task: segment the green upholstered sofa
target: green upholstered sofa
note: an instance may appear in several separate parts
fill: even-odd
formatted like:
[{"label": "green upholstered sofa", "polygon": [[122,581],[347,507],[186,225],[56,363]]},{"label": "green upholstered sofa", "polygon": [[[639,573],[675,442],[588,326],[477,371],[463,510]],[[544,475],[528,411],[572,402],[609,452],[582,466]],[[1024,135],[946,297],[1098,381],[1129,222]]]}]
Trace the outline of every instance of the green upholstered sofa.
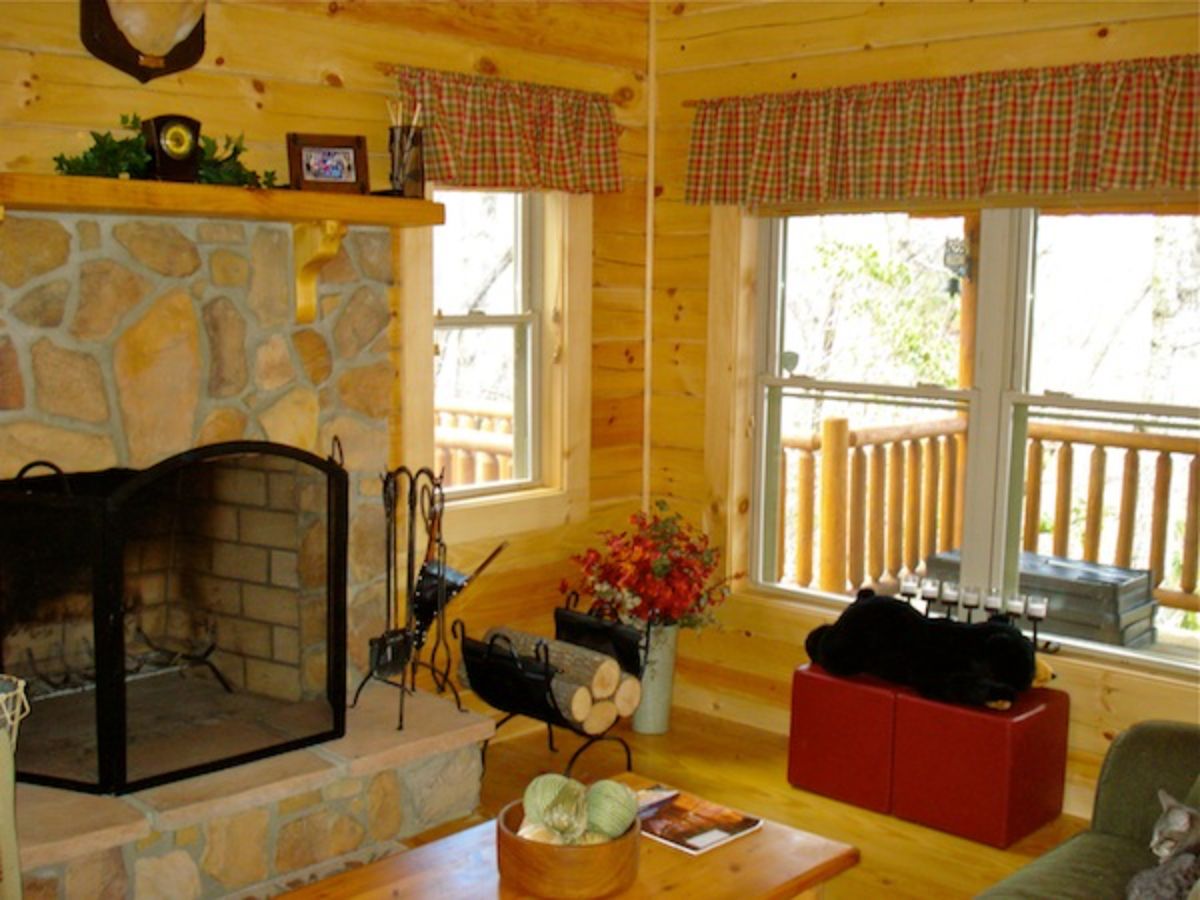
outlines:
[{"label": "green upholstered sofa", "polygon": [[1180,722],[1150,721],[1135,725],[1115,738],[1106,756],[1099,776],[1090,830],[1078,834],[981,894],[987,900],[1075,900],[1124,899],[1126,885],[1134,874],[1158,862],[1148,849],[1152,828],[1162,810],[1157,795],[1159,787],[1191,805],[1200,805],[1200,725]]}]

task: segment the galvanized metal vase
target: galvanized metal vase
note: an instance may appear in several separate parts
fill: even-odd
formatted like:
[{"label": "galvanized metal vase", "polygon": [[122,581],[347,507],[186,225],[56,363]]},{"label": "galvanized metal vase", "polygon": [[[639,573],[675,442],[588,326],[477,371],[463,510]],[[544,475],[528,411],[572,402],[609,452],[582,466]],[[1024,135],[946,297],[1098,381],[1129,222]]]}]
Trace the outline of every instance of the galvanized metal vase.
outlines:
[{"label": "galvanized metal vase", "polygon": [[642,734],[662,734],[668,732],[670,716],[677,641],[679,630],[679,625],[653,627],[641,681],[642,693],[641,701],[632,718],[633,731]]}]

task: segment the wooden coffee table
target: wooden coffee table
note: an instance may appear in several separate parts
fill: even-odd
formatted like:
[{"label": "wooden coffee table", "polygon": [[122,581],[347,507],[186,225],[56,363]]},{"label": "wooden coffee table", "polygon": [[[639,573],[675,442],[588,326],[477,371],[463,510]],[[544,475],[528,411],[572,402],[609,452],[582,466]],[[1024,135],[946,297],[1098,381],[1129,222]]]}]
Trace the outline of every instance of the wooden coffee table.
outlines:
[{"label": "wooden coffee table", "polygon": [[[817,897],[820,885],[858,863],[858,848],[766,820],[759,830],[695,857],[642,836],[637,883],[618,898],[649,898],[665,894],[682,898],[730,897],[739,899]],[[496,823],[487,822],[415,849],[345,872],[285,896],[291,900],[315,900],[326,898],[511,898],[521,896],[500,885],[496,859]],[[654,783],[633,773],[616,777],[637,789]]]}]

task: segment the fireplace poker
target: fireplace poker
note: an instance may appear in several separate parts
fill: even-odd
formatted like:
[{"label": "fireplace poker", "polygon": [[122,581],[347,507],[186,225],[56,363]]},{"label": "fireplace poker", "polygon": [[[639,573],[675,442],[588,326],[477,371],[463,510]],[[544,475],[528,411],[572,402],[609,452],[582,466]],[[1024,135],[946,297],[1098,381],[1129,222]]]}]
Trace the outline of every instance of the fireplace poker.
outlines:
[{"label": "fireplace poker", "polygon": [[[414,600],[416,619],[415,648],[417,656],[424,644],[430,625],[437,622],[436,637],[427,664],[416,658],[412,661],[414,682],[418,665],[423,665],[431,670],[439,694],[449,686],[455,696],[457,706],[462,709],[458,693],[450,677],[450,662],[448,644],[445,633],[445,609],[449,602],[474,581],[508,545],[507,541],[501,542],[468,576],[446,565],[446,546],[439,533],[436,559],[428,560],[422,567]],[[440,652],[445,654],[444,663],[439,667],[438,661]]]}]

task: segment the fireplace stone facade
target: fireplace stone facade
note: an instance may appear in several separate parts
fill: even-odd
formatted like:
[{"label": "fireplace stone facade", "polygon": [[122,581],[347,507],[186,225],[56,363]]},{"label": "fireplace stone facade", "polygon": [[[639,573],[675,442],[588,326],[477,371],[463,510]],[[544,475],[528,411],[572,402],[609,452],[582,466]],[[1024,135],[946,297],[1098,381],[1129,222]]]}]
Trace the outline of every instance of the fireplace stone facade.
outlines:
[{"label": "fireplace stone facade", "polygon": [[[327,455],[338,437],[349,479],[346,682],[353,689],[367,668],[368,640],[385,628],[384,515],[379,478],[387,467],[393,382],[389,333],[393,242],[387,229],[352,227],[319,279],[317,318],[310,324],[295,323],[290,228],[277,223],[150,217],[9,212],[0,221],[0,479],[11,478],[31,460],[46,459],[71,472],[147,467],[191,448],[224,441],[267,440]],[[346,738],[121,797],[98,797],[18,784],[18,823],[27,897],[160,896],[165,883],[180,897],[269,896],[352,863],[402,849],[405,838],[471,812],[477,806],[481,773],[478,745],[493,733],[491,721],[421,693],[411,699],[405,732],[395,732],[395,691],[374,684],[348,716]],[[294,694],[320,673],[306,671],[304,606],[295,622],[273,622],[264,604],[271,591],[304,582],[316,560],[311,542],[301,539],[298,550],[268,547],[265,557],[231,547],[189,576],[204,584],[206,613],[239,639],[243,651],[221,661],[237,678],[275,680],[279,691]],[[201,519],[211,535],[231,534],[234,522],[270,534],[285,481],[264,470],[266,492],[239,484],[233,504],[218,489]],[[182,633],[195,623],[171,611],[171,589],[156,540],[146,539],[125,570],[140,586],[145,614]],[[231,585],[241,592],[241,614],[228,614]]]},{"label": "fireplace stone facade", "polygon": [[[384,628],[383,514],[378,478],[386,467],[392,383],[387,330],[392,275],[390,234],[383,228],[353,228],[320,276],[317,321],[307,325],[295,324],[290,229],[282,224],[221,220],[22,213],[11,210],[0,223],[0,479],[13,477],[22,465],[36,459],[49,459],[66,471],[93,471],[118,466],[142,468],[195,446],[230,440],[268,440],[327,455],[334,437],[340,438],[350,479],[348,606],[348,682],[355,685],[366,667],[367,639]],[[233,668],[259,680],[285,681],[268,663],[294,665],[271,655],[251,653]],[[262,628],[226,622],[228,628],[242,628],[249,646],[262,641]],[[219,565],[236,567],[255,564],[232,553]],[[285,632],[280,631],[281,654],[290,656]]]}]

